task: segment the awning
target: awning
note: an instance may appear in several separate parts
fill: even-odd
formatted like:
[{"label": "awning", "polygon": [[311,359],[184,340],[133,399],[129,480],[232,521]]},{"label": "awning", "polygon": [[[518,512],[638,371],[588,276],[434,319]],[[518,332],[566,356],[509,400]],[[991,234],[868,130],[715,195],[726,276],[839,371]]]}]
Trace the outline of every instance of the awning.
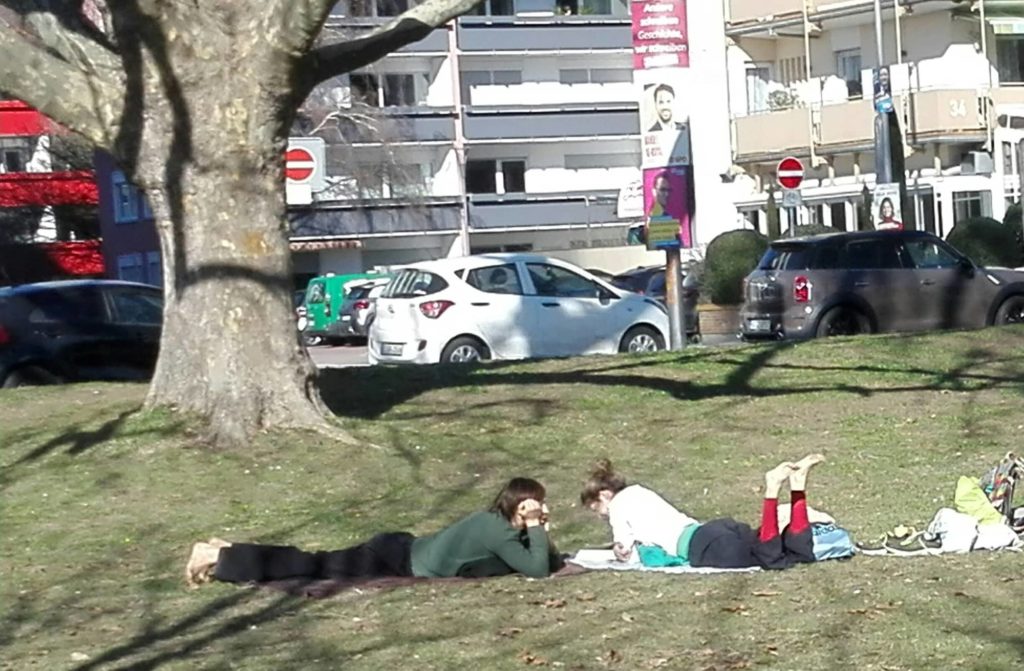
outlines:
[{"label": "awning", "polygon": [[70,205],[98,205],[98,192],[94,173],[90,171],[67,171],[48,173],[31,173],[25,172],[0,174],[0,207],[47,206]]}]

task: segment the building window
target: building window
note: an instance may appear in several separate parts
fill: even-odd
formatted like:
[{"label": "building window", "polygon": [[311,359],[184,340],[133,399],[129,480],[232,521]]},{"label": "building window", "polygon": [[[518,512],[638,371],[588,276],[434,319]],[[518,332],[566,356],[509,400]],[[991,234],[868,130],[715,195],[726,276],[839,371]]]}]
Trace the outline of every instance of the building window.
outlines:
[{"label": "building window", "polygon": [[128,181],[122,171],[114,171],[111,176],[114,217],[115,223],[132,223],[139,220],[140,202],[141,198],[138,189]]},{"label": "building window", "polygon": [[409,9],[409,0],[349,0],[349,10],[348,15],[352,17],[368,18],[379,17],[393,17],[401,14]]},{"label": "building window", "polygon": [[829,204],[831,221],[831,227],[843,231],[847,230],[847,206],[846,202],[836,202]]},{"label": "building window", "polygon": [[428,84],[427,75],[421,73],[405,74],[386,74],[354,73],[349,75],[349,84],[350,98],[353,103],[374,107],[403,107],[415,106],[425,99]]},{"label": "building window", "polygon": [[147,283],[156,286],[163,286],[162,275],[162,265],[160,252],[156,251],[146,253],[146,269]]},{"label": "building window", "polygon": [[12,173],[25,171],[25,167],[31,157],[32,151],[29,141],[23,138],[0,138],[0,173]]},{"label": "building window", "polygon": [[1009,142],[1002,142],[1001,144],[1003,164],[1003,171],[1004,175],[1010,175],[1014,174],[1013,163],[1013,145]]},{"label": "building window", "polygon": [[849,98],[858,98],[862,96],[861,72],[862,68],[862,63],[860,49],[847,49],[835,51],[836,75],[847,83],[848,95]]},{"label": "building window", "polygon": [[991,192],[985,191],[975,191],[971,192],[954,192],[953,197],[953,204],[955,223],[971,218],[984,217],[990,217],[992,212],[991,203]]},{"label": "building window", "polygon": [[761,232],[761,221],[762,213],[760,209],[753,209],[749,210],[742,210],[740,213],[744,219],[752,228],[755,231]]},{"label": "building window", "polygon": [[385,107],[402,106],[413,106],[417,104],[417,96],[415,75],[409,74],[386,74],[383,78],[382,100]]},{"label": "building window", "polygon": [[468,193],[487,194],[525,193],[525,183],[526,161],[521,159],[483,160],[467,160],[466,169],[466,189]]},{"label": "building window", "polygon": [[1016,35],[996,35],[996,41],[998,69],[1000,83],[1021,83],[1024,79],[1024,36]]},{"label": "building window", "polygon": [[143,260],[143,255],[139,253],[120,255],[117,258],[118,279],[134,282],[145,283],[145,268]]},{"label": "building window", "polygon": [[752,114],[769,110],[768,94],[769,82],[771,78],[771,67],[764,65],[747,64],[746,72],[747,113]]}]

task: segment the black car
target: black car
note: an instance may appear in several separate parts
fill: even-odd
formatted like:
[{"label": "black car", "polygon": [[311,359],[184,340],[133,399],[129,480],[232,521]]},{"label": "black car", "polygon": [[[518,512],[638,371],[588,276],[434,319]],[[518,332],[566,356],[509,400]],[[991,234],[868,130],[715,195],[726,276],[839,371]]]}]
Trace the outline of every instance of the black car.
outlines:
[{"label": "black car", "polygon": [[76,280],[30,284],[0,289],[0,386],[6,387],[88,380],[143,380],[151,375],[157,358],[162,324],[163,294],[158,287],[126,282],[98,280]]},{"label": "black car", "polygon": [[[613,286],[658,300],[664,304],[666,300],[665,265],[641,267],[614,276],[610,281]],[[696,274],[684,272],[680,296],[686,333],[690,338],[699,338],[700,332],[698,308],[697,310],[700,288]]]}]

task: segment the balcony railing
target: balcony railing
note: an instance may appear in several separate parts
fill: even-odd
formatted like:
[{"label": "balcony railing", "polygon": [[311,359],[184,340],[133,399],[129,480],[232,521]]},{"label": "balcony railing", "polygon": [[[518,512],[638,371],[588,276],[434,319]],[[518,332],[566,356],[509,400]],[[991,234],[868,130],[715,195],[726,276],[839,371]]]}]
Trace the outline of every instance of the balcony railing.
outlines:
[{"label": "balcony railing", "polygon": [[[737,160],[754,162],[772,160],[790,153],[808,153],[811,147],[823,154],[870,149],[873,144],[875,112],[871,100],[853,100],[832,104],[816,104],[741,117],[734,119],[735,152]],[[975,140],[983,138],[989,125],[995,123],[995,112],[998,105],[1024,104],[1024,87],[997,87],[989,95],[982,89],[943,89],[910,91],[894,97],[894,104],[907,142],[913,145],[933,141]]]}]

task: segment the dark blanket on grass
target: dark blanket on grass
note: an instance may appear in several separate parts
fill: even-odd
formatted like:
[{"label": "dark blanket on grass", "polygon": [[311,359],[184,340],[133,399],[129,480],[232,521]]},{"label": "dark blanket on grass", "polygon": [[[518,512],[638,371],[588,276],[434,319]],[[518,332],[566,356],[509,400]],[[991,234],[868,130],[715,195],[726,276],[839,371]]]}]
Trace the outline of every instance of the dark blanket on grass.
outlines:
[{"label": "dark blanket on grass", "polygon": [[[358,581],[332,579],[322,580],[313,580],[305,578],[298,578],[257,583],[251,586],[289,594],[293,596],[318,599],[331,597],[351,590],[370,591],[380,591],[426,583],[436,584],[441,583],[464,583],[477,582],[489,578],[431,578],[409,577],[389,577]],[[588,570],[567,562],[563,568],[551,575],[551,577],[563,577],[588,572]]]}]

